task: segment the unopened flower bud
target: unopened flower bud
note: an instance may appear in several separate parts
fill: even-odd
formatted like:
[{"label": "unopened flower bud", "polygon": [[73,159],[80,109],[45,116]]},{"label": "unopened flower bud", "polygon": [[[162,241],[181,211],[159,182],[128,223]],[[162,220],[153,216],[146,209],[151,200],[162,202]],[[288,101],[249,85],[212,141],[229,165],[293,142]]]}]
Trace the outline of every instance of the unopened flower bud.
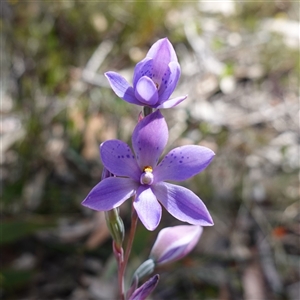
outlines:
[{"label": "unopened flower bud", "polygon": [[160,231],[151,251],[150,258],[156,263],[154,264],[160,265],[175,261],[187,255],[196,245],[201,235],[203,230],[201,226],[181,225],[177,226],[165,228]]},{"label": "unopened flower bud", "polygon": [[125,230],[123,221],[119,215],[118,211],[119,210],[115,208],[111,210],[106,212],[105,213],[105,214],[107,226],[116,245],[119,249],[122,247],[123,239],[124,241]]},{"label": "unopened flower bud", "polygon": [[143,284],[142,286],[135,290],[128,300],[142,300],[146,299],[155,288],[157,285],[159,280],[159,276],[160,275],[156,274]]},{"label": "unopened flower bud", "polygon": [[152,273],[155,267],[155,263],[154,263],[153,259],[149,259],[147,260],[141,264],[135,272],[133,276],[133,279],[139,281],[144,277]]}]

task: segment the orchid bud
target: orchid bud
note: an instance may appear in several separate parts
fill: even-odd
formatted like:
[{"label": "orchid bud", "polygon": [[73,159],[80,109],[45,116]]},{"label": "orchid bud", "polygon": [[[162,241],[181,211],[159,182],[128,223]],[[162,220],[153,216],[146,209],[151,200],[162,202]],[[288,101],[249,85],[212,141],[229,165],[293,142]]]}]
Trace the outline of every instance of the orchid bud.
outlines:
[{"label": "orchid bud", "polygon": [[134,281],[136,278],[138,281],[144,277],[151,274],[154,271],[155,265],[154,261],[152,259],[148,259],[138,267],[133,276]]},{"label": "orchid bud", "polygon": [[[115,246],[116,250],[120,251],[124,239],[125,231],[123,221],[119,215],[118,209],[114,208],[112,210],[106,211],[105,212],[106,223],[112,237],[115,243]],[[114,177],[114,175],[104,167],[102,173],[101,181],[102,180],[103,180],[110,177]]]},{"label": "orchid bud", "polygon": [[159,275],[157,274],[156,274],[143,284],[142,286],[135,290],[128,300],[142,300],[146,299],[155,288],[158,283],[159,279]]},{"label": "orchid bud", "polygon": [[151,251],[150,258],[158,265],[164,264],[178,260],[187,255],[196,245],[202,233],[203,229],[201,226],[181,225],[177,226],[165,228],[160,231]]},{"label": "orchid bud", "polygon": [[119,215],[118,211],[119,210],[115,208],[111,210],[106,212],[105,211],[105,215],[107,226],[113,239],[115,243],[116,248],[119,249],[122,247],[123,239],[124,241],[125,230],[123,221]]}]

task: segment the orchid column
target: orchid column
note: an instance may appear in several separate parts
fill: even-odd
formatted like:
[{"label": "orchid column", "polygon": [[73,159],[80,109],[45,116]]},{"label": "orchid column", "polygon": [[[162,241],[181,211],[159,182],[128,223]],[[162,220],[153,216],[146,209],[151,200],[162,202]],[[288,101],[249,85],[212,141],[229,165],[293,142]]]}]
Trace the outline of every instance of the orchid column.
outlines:
[{"label": "orchid column", "polygon": [[[191,145],[179,147],[170,151],[164,158],[160,159],[168,140],[168,127],[165,119],[159,109],[172,107],[184,100],[187,96],[169,99],[176,86],[180,76],[180,69],[175,51],[168,39],[164,38],[156,42],[150,49],[145,59],[138,63],[135,67],[132,86],[120,75],[114,72],[107,72],[106,75],[114,92],[121,98],[130,103],[144,106],[144,117],[137,124],[132,134],[132,148],[121,140],[110,140],[103,142],[100,146],[100,154],[104,168],[112,175],[101,180],[91,191],[81,204],[97,211],[110,211],[116,209],[128,199],[132,199],[133,218],[132,223],[136,224],[134,217],[136,214],[144,226],[151,231],[155,230],[160,223],[162,212],[161,204],[169,213],[180,221],[199,226],[209,226],[213,225],[212,219],[205,205],[199,197],[189,189],[167,182],[171,181],[181,181],[189,179],[206,168],[214,157],[214,152],[206,147]],[[119,267],[123,277],[130,249]],[[126,297],[133,297],[137,292],[137,281]],[[193,240],[193,244],[184,255],[192,249],[200,237],[200,229]],[[129,246],[133,242],[134,230],[132,228],[129,240]],[[119,287],[122,291],[120,295],[121,299],[125,299],[123,287]],[[173,235],[172,240],[175,244],[180,237]],[[150,282],[157,284],[158,277]],[[180,230],[183,232],[187,228],[183,226]],[[119,249],[119,256],[123,250]],[[114,232],[113,237],[118,235]]]}]

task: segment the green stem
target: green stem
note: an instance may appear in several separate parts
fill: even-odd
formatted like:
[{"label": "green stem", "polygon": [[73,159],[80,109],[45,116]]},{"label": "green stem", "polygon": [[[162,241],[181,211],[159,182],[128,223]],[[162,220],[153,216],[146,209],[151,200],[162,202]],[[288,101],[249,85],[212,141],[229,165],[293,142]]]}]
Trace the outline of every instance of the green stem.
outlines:
[{"label": "green stem", "polygon": [[[123,269],[124,261],[123,248],[122,248],[117,251],[119,255],[115,258],[117,258],[118,266],[118,283],[120,296],[120,300],[125,300],[124,289],[124,282]],[[116,246],[115,244],[113,245]],[[114,243],[116,242],[112,242]]]},{"label": "green stem", "polygon": [[124,277],[126,268],[131,251],[135,234],[137,225],[138,217],[136,212],[133,206],[132,205],[131,223],[131,227],[129,236],[126,248],[124,260],[122,256],[122,260],[119,264],[119,272],[118,276],[120,293],[120,298],[121,300],[125,300],[124,287]]},{"label": "green stem", "polygon": [[143,110],[144,117],[152,113],[153,112],[153,108],[146,106],[145,107],[144,105]]},{"label": "green stem", "polygon": [[129,237],[128,242],[126,248],[124,261],[125,269],[130,255],[130,254],[133,242],[136,230],[138,218],[136,211],[132,205],[131,225],[131,228]]}]

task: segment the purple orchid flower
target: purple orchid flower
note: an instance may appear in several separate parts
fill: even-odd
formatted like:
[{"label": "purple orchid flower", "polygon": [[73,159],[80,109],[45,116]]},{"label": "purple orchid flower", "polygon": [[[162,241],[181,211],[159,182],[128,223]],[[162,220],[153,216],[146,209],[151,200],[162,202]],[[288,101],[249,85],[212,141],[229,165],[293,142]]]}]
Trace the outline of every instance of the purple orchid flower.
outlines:
[{"label": "purple orchid flower", "polygon": [[133,204],[140,220],[148,230],[154,230],[159,224],[162,213],[161,203],[169,213],[179,220],[195,225],[208,226],[214,225],[212,219],[205,205],[200,198],[187,188],[165,182],[166,180],[177,181],[185,180],[195,175],[205,169],[213,158],[214,152],[206,147],[191,145],[179,147],[170,151],[158,165],[158,161],[167,143],[168,137],[168,128],[165,119],[158,110],[140,121],[133,130],[132,143],[135,157],[127,144],[119,140],[108,140],[101,144],[100,153],[104,167],[117,176],[106,178],[96,185],[81,204],[95,210],[106,211],[118,207],[131,196],[135,196]]},{"label": "purple orchid flower", "polygon": [[117,96],[130,103],[142,106],[148,106],[154,108],[169,108],[175,106],[187,98],[187,96],[183,96],[172,99],[169,99],[177,84],[180,76],[180,68],[174,48],[167,38],[159,40],[152,45],[145,58],[137,64],[134,70],[133,83],[133,88],[122,76],[115,72],[107,72],[105,74],[113,90]]}]

